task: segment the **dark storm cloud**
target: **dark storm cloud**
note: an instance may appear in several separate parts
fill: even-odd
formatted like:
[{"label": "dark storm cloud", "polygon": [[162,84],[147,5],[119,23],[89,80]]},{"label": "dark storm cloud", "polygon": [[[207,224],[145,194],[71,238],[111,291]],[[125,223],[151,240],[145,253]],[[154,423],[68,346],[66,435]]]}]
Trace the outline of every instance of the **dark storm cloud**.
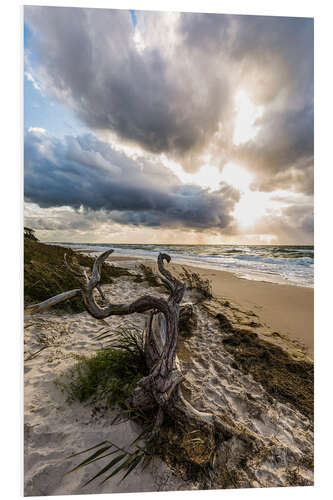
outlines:
[{"label": "dark storm cloud", "polygon": [[195,229],[218,229],[222,230],[228,226],[232,219],[231,214],[235,204],[239,199],[239,192],[225,183],[221,183],[218,191],[210,192],[197,186],[183,185],[171,171],[159,163],[142,159],[135,161],[124,154],[114,150],[106,143],[100,141],[91,134],[80,137],[67,137],[63,141],[34,130],[25,134],[25,197],[27,201],[37,203],[41,208],[69,206],[77,210],[82,208],[89,211],[100,212],[105,219],[106,212],[110,220],[120,223],[153,227],[183,227]]},{"label": "dark storm cloud", "polygon": [[[138,49],[133,37],[134,31],[129,12],[112,10],[39,7],[25,7],[25,17],[30,26],[36,30],[36,49],[40,59],[39,78],[44,88],[64,102],[92,129],[112,132],[120,139],[132,142],[153,153],[164,153],[180,162],[188,170],[196,170],[200,165],[200,153],[212,152],[214,162],[221,166],[228,160],[239,160],[256,174],[255,187],[270,191],[278,187],[307,192],[312,190],[313,146],[313,23],[312,19],[256,16],[241,16],[183,13],[171,23],[164,13],[138,12],[135,32],[141,36],[146,48]],[[258,123],[259,133],[252,141],[235,147],[232,142],[235,114],[234,96],[238,89],[245,89],[256,106],[263,106],[263,113]],[[172,23],[173,37],[169,38],[168,29]]]},{"label": "dark storm cloud", "polygon": [[222,61],[225,56],[232,66],[228,68],[228,72],[232,71],[237,78],[254,78],[252,92],[257,103],[273,99],[281,92],[292,94],[295,100],[294,107],[304,103],[304,98],[308,104],[312,102],[313,92],[313,20],[305,18],[296,18],[261,16],[251,16],[185,13],[181,15],[180,30],[183,36],[183,45],[189,52],[194,51],[197,58],[200,53],[207,58],[209,55],[220,58],[215,63]]},{"label": "dark storm cloud", "polygon": [[266,113],[261,119],[257,121],[261,128],[254,140],[238,146],[233,149],[233,158],[240,163],[242,163],[258,174],[253,184],[254,189],[266,191],[272,191],[278,188],[297,191],[310,195],[313,191],[313,164],[314,158],[313,153],[314,131],[313,125],[314,119],[312,106],[306,106],[302,109],[295,111],[274,112]]},{"label": "dark storm cloud", "polygon": [[253,102],[264,107],[263,116],[255,121],[260,130],[253,140],[229,149],[230,157],[248,167],[257,174],[253,188],[269,192],[277,188],[290,189],[308,194],[313,191],[313,137],[314,133],[313,98],[313,66],[314,62],[313,43],[313,23],[312,19],[256,16],[222,16],[210,14],[185,14],[181,19],[186,45],[195,49],[198,53],[215,55],[224,53],[228,54],[235,85],[244,80]]},{"label": "dark storm cloud", "polygon": [[140,144],[144,148],[154,153],[169,152],[180,154],[204,145],[217,128],[227,89],[217,76],[205,82],[196,79],[185,61],[170,65],[157,48],[148,48],[140,55],[133,41],[133,28],[129,12],[112,10],[94,9],[27,7],[25,11],[26,20],[37,29],[39,36],[35,45],[41,59],[40,76],[46,89],[54,93],[74,110],[85,123],[92,128],[115,132],[120,138]]},{"label": "dark storm cloud", "polygon": [[296,230],[302,233],[313,236],[314,228],[314,219],[313,204],[296,205],[288,207],[283,210],[283,216],[288,220],[288,224],[291,228]]}]

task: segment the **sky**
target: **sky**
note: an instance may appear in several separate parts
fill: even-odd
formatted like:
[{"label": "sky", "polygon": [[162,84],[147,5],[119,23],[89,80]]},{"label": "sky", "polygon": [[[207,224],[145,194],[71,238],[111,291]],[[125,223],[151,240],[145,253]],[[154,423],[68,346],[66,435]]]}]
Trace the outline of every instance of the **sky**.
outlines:
[{"label": "sky", "polygon": [[313,244],[313,19],[299,18],[116,10],[33,6],[24,8],[24,171],[25,225],[34,229],[42,241],[126,243],[246,244]]}]

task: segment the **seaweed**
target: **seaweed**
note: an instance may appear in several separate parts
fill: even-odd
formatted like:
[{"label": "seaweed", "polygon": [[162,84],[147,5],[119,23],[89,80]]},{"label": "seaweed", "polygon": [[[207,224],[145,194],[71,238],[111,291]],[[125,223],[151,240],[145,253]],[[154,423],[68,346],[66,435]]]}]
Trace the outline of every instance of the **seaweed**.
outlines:
[{"label": "seaweed", "polygon": [[224,347],[234,358],[234,367],[247,374],[250,374],[255,380],[263,385],[268,392],[276,399],[281,402],[290,404],[302,413],[312,418],[314,407],[314,368],[312,362],[304,360],[295,360],[282,348],[262,339],[253,331],[234,329],[223,341]]}]

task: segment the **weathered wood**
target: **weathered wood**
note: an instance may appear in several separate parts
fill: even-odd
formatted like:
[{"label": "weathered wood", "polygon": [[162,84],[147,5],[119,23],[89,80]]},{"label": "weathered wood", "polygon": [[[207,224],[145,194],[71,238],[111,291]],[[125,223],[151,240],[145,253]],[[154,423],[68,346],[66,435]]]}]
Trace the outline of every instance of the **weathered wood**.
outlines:
[{"label": "weathered wood", "polygon": [[78,296],[82,295],[81,289],[76,289],[61,293],[46,300],[40,303],[26,306],[24,310],[24,314],[31,315],[44,312],[47,309],[55,305]]},{"label": "weathered wood", "polygon": [[[216,427],[223,431],[228,432],[224,425],[216,419],[214,415],[203,413],[193,408],[183,395],[180,384],[184,379],[176,353],[177,347],[180,316],[183,323],[190,320],[193,313],[193,307],[189,304],[181,308],[180,304],[185,292],[185,284],[178,280],[164,266],[164,261],[169,263],[172,259],[168,254],[160,253],[157,260],[159,272],[158,276],[169,291],[168,299],[151,295],[146,295],[128,304],[113,304],[108,301],[102,291],[100,284],[102,264],[114,250],[108,250],[100,255],[95,261],[90,278],[84,272],[80,273],[72,269],[64,256],[65,266],[74,274],[84,280],[83,284],[81,289],[68,291],[51,298],[39,304],[27,307],[25,311],[30,314],[43,311],[55,304],[76,296],[81,296],[86,309],[94,318],[103,319],[113,315],[126,315],[151,311],[144,334],[144,350],[149,374],[140,380],[128,401],[130,407],[142,410],[156,410],[156,419],[152,435],[157,435],[165,413],[179,421],[186,422],[199,428],[204,427],[211,431],[211,436]],[[97,304],[94,293],[95,287],[103,299],[103,306]]]}]

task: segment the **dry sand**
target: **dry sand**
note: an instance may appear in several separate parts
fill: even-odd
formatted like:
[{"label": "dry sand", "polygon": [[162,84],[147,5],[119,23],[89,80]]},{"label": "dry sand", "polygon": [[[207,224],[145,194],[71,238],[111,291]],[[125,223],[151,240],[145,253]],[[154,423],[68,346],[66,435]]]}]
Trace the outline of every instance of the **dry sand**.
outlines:
[{"label": "dry sand", "polygon": [[[255,373],[242,369],[233,352],[233,337],[215,316],[219,311],[234,329],[240,328],[254,334],[257,340],[279,351],[283,348],[296,363],[309,362],[308,354],[302,345],[313,346],[313,291],[305,288],[241,280],[228,272],[194,269],[212,280],[215,299],[203,302],[198,301],[195,292],[188,292],[184,301],[194,302],[199,325],[190,337],[180,340],[179,357],[185,376],[184,388],[186,396],[197,409],[214,412],[232,420],[237,427],[255,436],[258,452],[247,458],[246,466],[241,460],[245,453],[244,444],[236,436],[221,445],[216,454],[214,470],[207,487],[220,488],[222,471],[236,474],[239,486],[247,487],[287,486],[293,484],[313,484],[313,421],[311,415],[301,410],[303,405],[290,403],[280,395],[272,396],[264,379],[260,383]],[[110,426],[114,414],[110,409],[97,415],[89,404],[68,403],[65,396],[53,382],[75,363],[71,353],[86,354],[101,346],[93,340],[102,324],[85,313],[72,315],[51,313],[27,317],[25,321],[25,435],[25,495],[44,495],[200,489],[203,484],[178,476],[157,458],[145,472],[135,471],[123,482],[113,478],[102,486],[94,482],[83,490],[79,488],[102,465],[96,465],[65,476],[68,469],[79,462],[64,457],[107,439],[113,440],[124,447],[141,431],[135,423],[127,422]],[[129,301],[145,293],[164,293],[161,289],[151,288],[128,277],[119,279],[111,286],[104,287],[111,301]],[[145,316],[136,314],[131,316],[108,318],[107,322],[112,329],[122,325],[144,326]],[[132,268],[137,264],[137,260],[114,256],[111,260]],[[46,346],[37,356],[29,360],[29,355]]]},{"label": "dry sand", "polygon": [[314,290],[311,288],[287,285],[274,284],[266,282],[254,281],[239,278],[233,274],[229,272],[202,269],[186,266],[196,272],[200,273],[202,277],[211,281],[214,295],[231,301],[239,305],[242,309],[247,308],[256,312],[260,319],[261,324],[279,332],[287,335],[303,344],[308,350],[310,355],[313,355],[314,339]]},{"label": "dry sand", "polygon": [[[187,485],[173,474],[161,460],[155,459],[143,473],[134,471],[121,484],[118,477],[113,478],[102,486],[98,483],[92,483],[83,489],[79,488],[103,466],[102,462],[68,475],[64,474],[82,460],[64,460],[72,454],[88,448],[108,439],[125,448],[137,437],[141,430],[137,425],[130,421],[111,426],[110,424],[118,412],[109,410],[96,413],[93,406],[77,402],[68,403],[67,397],[54,382],[68,372],[75,362],[73,354],[87,354],[95,352],[103,344],[94,340],[101,328],[107,325],[102,321],[96,320],[86,313],[74,314],[59,314],[50,312],[41,315],[29,316],[25,319],[24,355],[25,359],[24,402],[24,429],[25,439],[24,454],[25,458],[24,471],[25,496],[39,496],[94,493],[162,491],[187,489]],[[124,301],[142,293],[142,287],[124,278],[107,294],[116,300],[121,296]],[[144,328],[145,319],[143,315],[135,314],[127,318],[114,317],[108,323],[113,327],[134,325]],[[29,357],[46,346],[39,354],[31,359]]]},{"label": "dry sand", "polygon": [[[185,265],[187,269],[200,274],[203,278],[211,281],[214,296],[232,301],[242,309],[254,310],[259,317],[262,325],[297,340],[307,348],[309,356],[313,357],[314,345],[314,292],[313,288],[288,285],[243,279],[230,272],[214,270]],[[121,263],[131,263],[134,259],[136,264],[139,259],[130,257],[114,255],[109,260]],[[178,264],[172,264],[172,268],[180,273],[182,265]],[[144,260],[145,264],[155,265],[153,261]]]}]

